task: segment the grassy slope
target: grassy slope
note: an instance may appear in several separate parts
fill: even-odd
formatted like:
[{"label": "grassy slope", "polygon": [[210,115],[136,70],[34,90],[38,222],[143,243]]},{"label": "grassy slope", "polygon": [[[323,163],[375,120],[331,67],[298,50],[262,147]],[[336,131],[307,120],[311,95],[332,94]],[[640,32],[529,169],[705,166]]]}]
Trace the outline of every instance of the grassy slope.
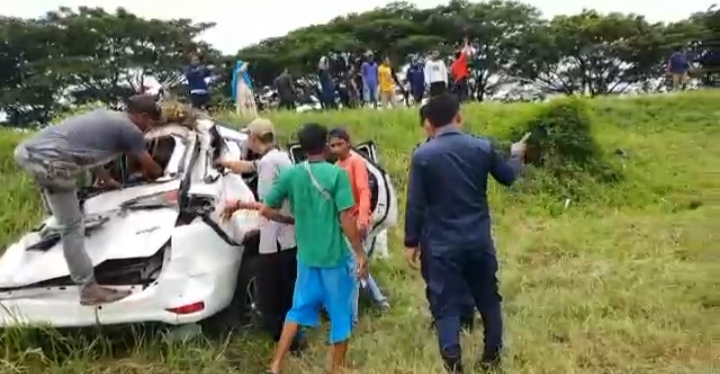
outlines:
[{"label": "grassy slope", "polygon": [[[694,93],[681,95],[627,100],[600,99],[590,102],[597,139],[608,153],[620,148],[630,156],[622,162],[627,179],[613,189],[590,185],[593,200],[573,202],[567,210],[560,209],[562,201],[552,196],[522,196],[494,185],[490,186],[501,267],[502,290],[505,300],[508,373],[689,373],[706,374],[720,372],[720,339],[717,252],[720,216],[720,149],[718,145],[720,112],[719,93]],[[103,344],[88,349],[86,344],[55,339],[52,346],[73,346],[74,354],[61,360],[44,358],[12,334],[6,334],[0,359],[0,373],[21,372],[82,373],[257,373],[268,360],[270,345],[260,338],[238,337],[223,343],[196,342],[186,346],[169,346],[145,338],[115,360]],[[430,332],[420,277],[401,262],[401,229],[391,232],[392,261],[377,265],[380,281],[388,289],[395,307],[389,315],[377,316],[368,311],[352,344],[350,358],[355,372],[371,374],[408,373],[440,373],[434,335]],[[414,109],[379,112],[358,111],[307,115],[281,113],[271,116],[287,135],[300,123],[315,119],[322,123],[347,125],[358,140],[373,138],[379,144],[384,163],[402,192],[405,188],[408,156],[422,136]],[[15,171],[10,154],[17,136],[0,132],[0,198],[4,203],[0,216],[0,244],[4,245],[37,218],[38,204],[26,178]],[[463,108],[469,131],[502,137],[514,124],[533,114],[535,105],[471,105]],[[288,373],[321,373],[325,357],[324,338],[319,337],[304,360],[291,359]],[[468,361],[481,346],[480,333],[464,337]]]}]

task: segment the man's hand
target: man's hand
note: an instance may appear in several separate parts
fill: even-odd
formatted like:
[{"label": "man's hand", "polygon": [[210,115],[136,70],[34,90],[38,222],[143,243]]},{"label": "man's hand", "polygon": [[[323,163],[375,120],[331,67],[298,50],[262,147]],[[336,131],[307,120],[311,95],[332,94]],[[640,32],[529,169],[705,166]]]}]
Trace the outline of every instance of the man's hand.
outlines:
[{"label": "man's hand", "polygon": [[220,214],[220,217],[222,221],[226,221],[230,220],[232,216],[236,211],[240,209],[239,205],[241,204],[241,201],[231,201],[227,202],[223,210]]},{"label": "man's hand", "polygon": [[368,263],[367,256],[364,251],[360,253],[356,253],[356,272],[358,279],[366,279],[368,274]]},{"label": "man's hand", "polygon": [[229,220],[236,211],[241,210],[262,210],[263,204],[256,202],[249,202],[243,201],[237,200],[239,201],[231,201],[227,203],[224,209],[221,213],[221,218],[225,221]]},{"label": "man's hand", "polygon": [[239,174],[244,173],[248,173],[254,171],[254,163],[250,161],[221,159],[215,162],[215,165],[221,167],[231,170],[234,173]]},{"label": "man's hand", "polygon": [[113,179],[108,170],[102,166],[95,168],[92,172],[96,178],[96,182],[99,187],[111,190],[118,189],[122,189],[122,184]]},{"label": "man's hand", "polygon": [[530,131],[524,135],[522,139],[517,142],[512,144],[511,147],[511,154],[514,155],[519,156],[523,160],[527,150],[527,141],[531,135]]},{"label": "man's hand", "polygon": [[163,175],[164,171],[160,165],[156,163],[152,157],[149,152],[146,151],[135,155],[134,156],[141,166],[144,177],[149,180],[153,181]]},{"label": "man's hand", "polygon": [[358,231],[360,235],[361,240],[365,240],[366,239],[369,232],[368,226],[367,224],[359,223],[358,224]]},{"label": "man's hand", "polygon": [[261,216],[268,220],[281,223],[283,224],[294,225],[295,223],[294,217],[287,216],[281,213],[276,209],[274,209],[264,204],[260,203],[252,203],[257,205],[257,206]]},{"label": "man's hand", "polygon": [[419,260],[420,252],[418,247],[408,247],[410,248],[406,248],[405,256],[409,266],[413,269],[417,270],[420,269],[420,264]]},{"label": "man's hand", "polygon": [[239,201],[235,204],[237,204],[238,209],[256,210],[260,211],[263,206],[263,204],[255,201],[249,202],[243,201]]},{"label": "man's hand", "polygon": [[110,179],[100,181],[100,186],[107,189],[112,190],[122,189],[122,184],[112,178],[108,178]]}]

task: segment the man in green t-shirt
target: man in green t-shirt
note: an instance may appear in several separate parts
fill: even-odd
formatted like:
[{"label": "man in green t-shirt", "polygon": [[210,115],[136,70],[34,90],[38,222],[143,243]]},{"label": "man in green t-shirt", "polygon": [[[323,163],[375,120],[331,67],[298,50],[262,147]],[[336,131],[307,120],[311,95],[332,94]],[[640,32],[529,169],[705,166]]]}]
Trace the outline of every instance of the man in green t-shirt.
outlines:
[{"label": "man in green t-shirt", "polygon": [[[288,313],[276,353],[268,373],[278,373],[282,362],[291,345],[300,325],[314,327],[319,324],[319,309],[324,306],[331,318],[330,341],[333,345],[331,374],[340,374],[353,325],[353,295],[357,277],[365,277],[367,270],[367,259],[362,246],[355,219],[351,211],[355,204],[348,176],[344,170],[325,161],[325,151],[327,146],[328,130],[319,124],[310,123],[304,126],[298,133],[299,144],[308,156],[307,160],[290,168],[283,170],[266,196],[260,213],[268,219],[282,221],[283,217],[278,211],[285,199],[289,200],[291,212],[295,219],[296,235],[298,250],[298,269],[292,308]],[[345,238],[346,236],[356,256],[357,269],[353,269],[353,260]]]}]

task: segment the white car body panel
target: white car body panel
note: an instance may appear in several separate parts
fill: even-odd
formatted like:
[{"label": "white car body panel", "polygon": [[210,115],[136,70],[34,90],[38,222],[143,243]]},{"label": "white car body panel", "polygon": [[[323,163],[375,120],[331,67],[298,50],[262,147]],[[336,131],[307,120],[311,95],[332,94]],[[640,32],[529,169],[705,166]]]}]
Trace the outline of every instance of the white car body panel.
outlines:
[{"label": "white car body panel", "polygon": [[[173,235],[178,214],[176,210],[170,209],[158,209],[133,212],[123,217],[117,214],[112,215],[110,220],[95,232],[86,238],[85,244],[92,263],[96,266],[110,259],[120,259],[150,257]],[[69,271],[64,258],[62,246],[59,242],[47,251],[25,250],[25,243],[37,238],[38,234],[31,232],[30,237],[11,247],[7,251],[11,256],[3,256],[0,260],[0,288],[19,287],[69,275]],[[118,232],[127,233],[124,235],[117,235]]]}]

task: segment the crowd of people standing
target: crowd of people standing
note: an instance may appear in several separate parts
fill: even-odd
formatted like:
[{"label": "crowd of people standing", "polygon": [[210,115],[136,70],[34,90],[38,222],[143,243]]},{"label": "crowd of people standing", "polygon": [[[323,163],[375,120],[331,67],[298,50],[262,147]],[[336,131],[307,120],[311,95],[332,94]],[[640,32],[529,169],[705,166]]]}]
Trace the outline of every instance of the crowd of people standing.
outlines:
[{"label": "crowd of people standing", "polygon": [[[424,99],[449,91],[455,93],[462,101],[470,97],[468,79],[470,75],[469,60],[475,51],[466,41],[457,51],[449,68],[437,49],[431,51],[428,58],[410,57],[404,73],[404,79],[400,79],[398,73],[389,56],[378,57],[370,50],[357,60],[347,53],[330,53],[320,58],[317,65],[316,73],[317,83],[310,92],[324,109],[369,107],[376,108],[387,108],[399,105],[420,105]],[[231,95],[237,114],[252,118],[257,116],[258,105],[247,61],[237,60],[232,70]],[[210,102],[208,79],[211,75],[211,69],[202,64],[197,55],[192,55],[184,72],[186,77],[188,92],[192,106],[206,110]],[[272,88],[277,93],[278,107],[282,109],[294,110],[306,93],[298,87],[298,82],[286,67],[273,81]]]},{"label": "crowd of people standing", "polygon": [[[448,91],[453,92],[463,101],[470,97],[468,80],[470,76],[469,59],[475,52],[466,39],[456,54],[449,70],[438,49],[431,50],[429,59],[424,61],[418,57],[412,58],[405,72],[404,79],[400,79],[388,55],[378,61],[372,51],[366,52],[362,59],[354,64],[341,56],[335,55],[333,59],[323,55],[318,65],[318,72],[321,102],[325,108],[336,108],[339,101],[345,107],[351,108],[365,106],[376,108],[381,107],[386,108],[393,107],[404,101],[404,105],[420,105],[425,98],[433,97]],[[338,61],[338,56],[340,63],[333,64],[329,61]],[[398,100],[398,96],[402,96],[402,100]],[[275,86],[280,91],[280,86]]]}]

